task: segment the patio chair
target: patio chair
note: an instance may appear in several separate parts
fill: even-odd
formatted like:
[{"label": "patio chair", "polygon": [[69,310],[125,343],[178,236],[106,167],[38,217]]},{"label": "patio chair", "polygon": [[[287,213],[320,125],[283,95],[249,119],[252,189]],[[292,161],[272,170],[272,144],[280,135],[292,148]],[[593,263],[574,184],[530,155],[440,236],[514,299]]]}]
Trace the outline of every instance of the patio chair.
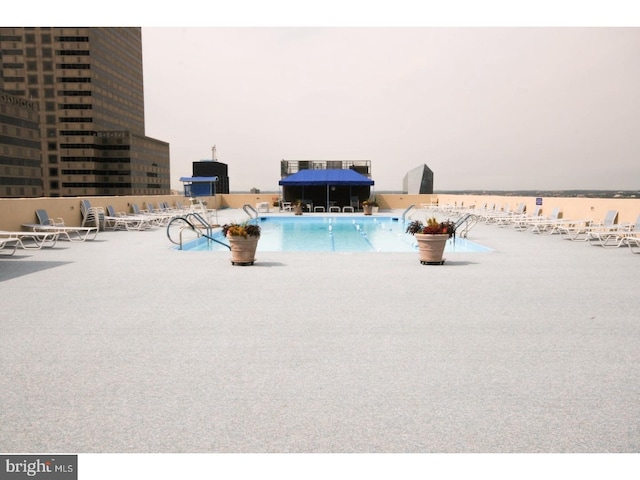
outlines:
[{"label": "patio chair", "polygon": [[269,211],[269,203],[267,202],[258,202],[256,205],[256,211],[260,213],[268,213]]},{"label": "patio chair", "polygon": [[291,202],[285,202],[284,200],[280,200],[280,209],[281,211],[285,211],[292,212],[292,207],[293,209]]},{"label": "patio chair", "polygon": [[35,211],[39,223],[35,224],[23,224],[22,226],[35,232],[54,232],[65,237],[70,241],[81,242],[88,240],[94,240],[97,236],[99,230],[99,226],[89,227],[78,227],[66,226],[62,218],[58,218],[54,219],[50,218],[46,210],[39,209]]}]

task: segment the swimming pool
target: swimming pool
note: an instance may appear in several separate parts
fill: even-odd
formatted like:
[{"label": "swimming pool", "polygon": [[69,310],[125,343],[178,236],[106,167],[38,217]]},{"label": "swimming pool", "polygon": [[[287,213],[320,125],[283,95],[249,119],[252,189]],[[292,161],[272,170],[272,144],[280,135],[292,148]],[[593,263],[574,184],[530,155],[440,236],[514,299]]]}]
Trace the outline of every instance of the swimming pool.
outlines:
[{"label": "swimming pool", "polygon": [[[321,252],[417,252],[417,243],[412,235],[405,233],[405,227],[401,219],[394,217],[355,217],[351,216],[339,217],[324,216],[312,217],[280,217],[262,216],[256,220],[261,227],[261,237],[256,251],[271,252],[285,251],[290,252],[298,251]],[[492,250],[463,238],[448,239],[445,252],[486,252]],[[223,246],[203,237],[184,244],[182,250],[199,251],[211,251],[228,250]],[[219,231],[213,237],[227,243]]]}]

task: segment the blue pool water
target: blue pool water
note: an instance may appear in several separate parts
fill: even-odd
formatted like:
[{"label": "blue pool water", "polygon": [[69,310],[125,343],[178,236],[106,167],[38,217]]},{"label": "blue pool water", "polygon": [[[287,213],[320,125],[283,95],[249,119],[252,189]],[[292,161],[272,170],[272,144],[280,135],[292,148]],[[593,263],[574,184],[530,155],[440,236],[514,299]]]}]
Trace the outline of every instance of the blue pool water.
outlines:
[{"label": "blue pool water", "polygon": [[[284,251],[339,252],[417,252],[416,240],[412,235],[405,233],[405,227],[400,219],[396,217],[365,216],[361,217],[274,217],[264,216],[257,220],[261,228],[261,237],[256,250],[266,252]],[[491,249],[462,238],[448,239],[446,252],[485,252]],[[209,251],[228,250],[223,246],[204,238],[200,238],[185,244],[182,250],[201,251]],[[215,236],[218,240],[228,243],[219,231]]]}]

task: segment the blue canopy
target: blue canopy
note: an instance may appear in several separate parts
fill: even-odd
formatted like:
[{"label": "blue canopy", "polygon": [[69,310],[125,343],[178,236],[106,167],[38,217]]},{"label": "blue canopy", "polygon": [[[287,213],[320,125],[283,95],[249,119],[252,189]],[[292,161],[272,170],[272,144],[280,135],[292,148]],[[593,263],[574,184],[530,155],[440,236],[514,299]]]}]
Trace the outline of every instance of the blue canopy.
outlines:
[{"label": "blue canopy", "polygon": [[374,185],[374,181],[363,175],[351,169],[330,169],[308,170],[301,170],[279,181],[279,185],[286,186],[332,185],[346,185],[369,186]]}]

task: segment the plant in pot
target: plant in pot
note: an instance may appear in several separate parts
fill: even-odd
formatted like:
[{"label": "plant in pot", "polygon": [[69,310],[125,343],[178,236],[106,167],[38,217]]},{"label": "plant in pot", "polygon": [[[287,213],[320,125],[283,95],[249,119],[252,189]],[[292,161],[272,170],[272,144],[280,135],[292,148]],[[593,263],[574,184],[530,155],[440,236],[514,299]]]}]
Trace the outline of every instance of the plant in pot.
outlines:
[{"label": "plant in pot", "polygon": [[301,200],[297,200],[292,204],[293,210],[295,215],[302,215],[304,206],[305,205],[303,201]]},{"label": "plant in pot", "polygon": [[420,263],[424,265],[441,265],[445,262],[443,255],[447,240],[452,237],[455,237],[455,224],[449,220],[440,222],[436,218],[432,217],[427,219],[426,225],[419,220],[415,220],[409,223],[406,229],[406,232],[413,235],[416,239],[418,246]]},{"label": "plant in pot", "polygon": [[231,261],[232,265],[253,265],[255,261],[255,254],[260,236],[261,232],[261,228],[258,224],[240,223],[232,223],[223,225],[222,230],[230,245],[231,255]]},{"label": "plant in pot", "polygon": [[371,198],[366,200],[365,199],[362,203],[363,209],[365,215],[372,215],[374,208],[374,207],[378,207],[378,204],[374,197]]}]

